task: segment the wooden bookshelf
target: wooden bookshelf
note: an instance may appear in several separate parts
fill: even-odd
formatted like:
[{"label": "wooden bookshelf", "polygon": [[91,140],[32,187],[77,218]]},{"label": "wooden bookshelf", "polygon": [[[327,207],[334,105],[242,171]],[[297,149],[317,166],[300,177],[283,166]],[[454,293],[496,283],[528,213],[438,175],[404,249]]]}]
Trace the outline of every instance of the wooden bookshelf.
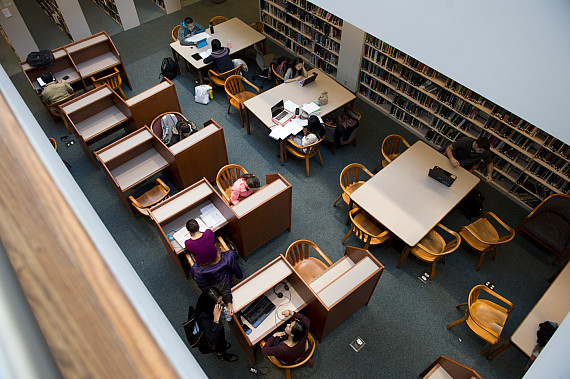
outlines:
[{"label": "wooden bookshelf", "polygon": [[165,12],[166,12],[166,9],[164,0],[150,0],[151,2],[157,6],[162,10]]},{"label": "wooden bookshelf", "polygon": [[92,0],[95,4],[111,17],[119,26],[123,27],[116,5],[115,0]]},{"label": "wooden bookshelf", "polygon": [[275,42],[303,59],[310,64],[335,77],[338,69],[339,54],[341,42],[343,20],[305,0],[260,0],[260,18],[265,23],[264,33]]},{"label": "wooden bookshelf", "polygon": [[[551,193],[570,193],[570,147],[542,130],[439,72],[368,33],[365,39],[357,92],[358,96],[391,116],[417,135],[425,139],[437,149],[464,136],[477,138],[481,135],[489,138],[494,159],[493,185],[523,206],[531,210]],[[486,175],[486,165],[481,163],[475,171],[481,175]]]},{"label": "wooden bookshelf", "polygon": [[49,16],[59,29],[63,31],[67,36],[71,40],[73,40],[68,28],[55,0],[35,0],[40,6],[45,13]]}]

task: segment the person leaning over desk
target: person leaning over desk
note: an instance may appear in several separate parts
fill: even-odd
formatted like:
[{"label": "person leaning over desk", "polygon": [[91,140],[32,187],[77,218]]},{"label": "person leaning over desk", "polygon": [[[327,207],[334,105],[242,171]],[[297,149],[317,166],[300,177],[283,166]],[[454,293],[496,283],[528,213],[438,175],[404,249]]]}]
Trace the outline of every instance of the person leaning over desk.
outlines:
[{"label": "person leaning over desk", "polygon": [[177,38],[181,45],[186,46],[195,45],[195,42],[187,42],[185,39],[199,33],[203,32],[204,28],[198,24],[194,23],[192,18],[186,17],[182,22],[179,29],[178,28],[178,33]]},{"label": "person leaning over desk", "polygon": [[230,199],[233,206],[239,203],[239,202],[252,194],[260,188],[260,181],[255,175],[251,174],[243,174],[233,185],[231,191],[231,195]]},{"label": "person leaning over desk", "polygon": [[199,223],[194,219],[190,219],[186,224],[186,228],[190,234],[190,238],[185,241],[185,247],[187,252],[193,254],[194,258],[198,264],[207,264],[215,260],[218,253],[218,249],[215,243],[215,237],[214,232],[210,229],[206,229],[203,233],[199,231]]},{"label": "person leaning over desk", "polygon": [[48,83],[44,87],[41,93],[42,100],[47,104],[51,104],[68,96],[74,93],[73,89],[64,79],[60,84],[55,80],[50,72],[46,71],[41,73],[40,77],[44,83]]},{"label": "person leaning over desk", "polygon": [[288,66],[283,77],[285,83],[302,80],[307,77],[307,72],[304,67],[304,64],[301,58],[296,58],[291,65]]},{"label": "person leaning over desk", "polygon": [[269,338],[261,350],[262,354],[277,357],[286,365],[294,364],[298,360],[303,357],[307,349],[307,341],[310,325],[310,320],[305,316],[299,313],[288,310],[284,310],[282,313],[283,316],[288,317],[293,316],[293,320],[287,324],[284,332],[276,332]]},{"label": "person leaning over desk", "polygon": [[[324,135],[325,131],[322,121],[320,117],[315,115],[311,115],[308,120],[308,124],[304,126],[302,131],[298,135],[289,137],[293,142],[300,146],[306,146],[314,143],[318,141]],[[305,153],[307,149],[298,149]]]},{"label": "person leaning over desk", "polygon": [[468,137],[465,137],[448,145],[445,151],[449,160],[454,167],[460,166],[468,170],[482,159],[487,165],[487,170],[486,181],[491,182],[494,167],[490,150],[490,145],[489,140],[484,137],[480,137],[476,140]]}]

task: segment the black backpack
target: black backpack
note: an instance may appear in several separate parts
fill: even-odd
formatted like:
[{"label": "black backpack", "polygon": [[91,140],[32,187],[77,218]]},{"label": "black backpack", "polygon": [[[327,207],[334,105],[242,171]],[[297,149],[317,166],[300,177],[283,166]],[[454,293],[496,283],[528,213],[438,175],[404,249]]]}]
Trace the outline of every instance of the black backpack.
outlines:
[{"label": "black backpack", "polygon": [[41,50],[43,51],[29,53],[25,61],[31,66],[38,67],[51,66],[55,61],[53,53],[49,50]]},{"label": "black backpack", "polygon": [[194,308],[195,307],[189,306],[188,319],[183,325],[184,330],[189,343],[191,347],[199,347],[204,344],[208,345],[207,344],[203,335],[203,331],[199,329]]},{"label": "black backpack", "polygon": [[175,78],[177,76],[178,72],[176,64],[172,58],[168,57],[163,59],[161,67],[161,73],[162,77],[165,77],[171,80]]},{"label": "black backpack", "polygon": [[481,217],[483,213],[483,202],[484,198],[479,190],[474,189],[468,194],[467,194],[460,204],[460,207],[466,218],[470,220]]}]

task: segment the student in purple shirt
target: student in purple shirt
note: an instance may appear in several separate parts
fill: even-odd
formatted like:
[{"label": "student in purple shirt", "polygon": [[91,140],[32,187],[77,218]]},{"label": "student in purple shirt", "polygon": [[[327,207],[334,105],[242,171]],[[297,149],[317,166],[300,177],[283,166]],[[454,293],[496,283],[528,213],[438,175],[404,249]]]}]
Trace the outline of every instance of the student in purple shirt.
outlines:
[{"label": "student in purple shirt", "polygon": [[199,224],[195,219],[191,219],[187,222],[186,227],[190,234],[190,239],[185,241],[185,247],[187,252],[191,253],[198,264],[207,264],[216,259],[218,253],[218,249],[215,243],[215,237],[214,232],[210,229],[205,230],[203,233],[199,231]]},{"label": "student in purple shirt", "polygon": [[273,334],[262,349],[262,354],[277,357],[286,365],[294,364],[298,360],[303,357],[307,349],[307,338],[310,326],[310,320],[302,314],[288,310],[283,310],[282,315],[286,317],[292,316],[295,318],[287,324],[284,332],[278,332]]}]

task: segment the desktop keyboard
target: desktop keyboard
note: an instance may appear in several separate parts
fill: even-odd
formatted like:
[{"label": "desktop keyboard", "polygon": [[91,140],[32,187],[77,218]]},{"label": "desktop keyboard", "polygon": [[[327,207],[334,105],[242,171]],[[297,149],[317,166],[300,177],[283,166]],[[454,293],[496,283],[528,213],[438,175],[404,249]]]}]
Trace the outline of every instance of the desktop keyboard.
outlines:
[{"label": "desktop keyboard", "polygon": [[255,328],[260,324],[272,313],[276,306],[271,302],[267,296],[262,295],[246,308],[242,313],[244,318]]}]

